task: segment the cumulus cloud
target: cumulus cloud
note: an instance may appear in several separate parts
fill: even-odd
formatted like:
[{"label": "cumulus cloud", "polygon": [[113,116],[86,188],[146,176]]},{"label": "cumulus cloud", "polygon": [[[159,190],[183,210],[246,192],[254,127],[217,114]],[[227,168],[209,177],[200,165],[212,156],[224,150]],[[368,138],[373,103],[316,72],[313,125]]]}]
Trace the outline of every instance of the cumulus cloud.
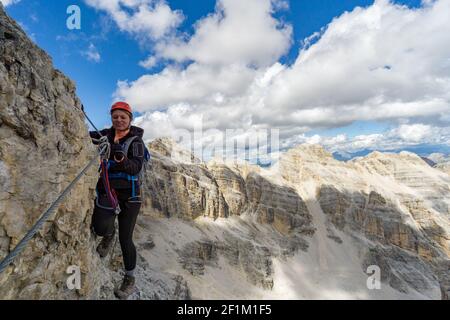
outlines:
[{"label": "cumulus cloud", "polygon": [[236,63],[260,66],[267,66],[272,64],[288,51],[291,43],[292,27],[275,19],[272,15],[275,9],[274,3],[281,7],[284,2],[267,0],[218,0],[215,12],[196,23],[194,35],[186,41],[182,39],[169,39],[168,41],[159,43],[156,50],[158,57],[174,60],[178,62],[189,61],[210,65],[227,65]]},{"label": "cumulus cloud", "polygon": [[100,62],[101,58],[101,56],[94,44],[90,43],[90,44],[87,50],[81,53],[88,60],[96,63]]},{"label": "cumulus cloud", "polygon": [[249,86],[252,82],[255,76],[255,70],[249,68],[241,65],[231,65],[226,68],[196,64],[192,64],[185,69],[170,66],[166,68],[160,73],[156,74],[146,75],[133,82],[122,81],[118,83],[118,88],[116,94],[118,98],[123,97],[131,103],[139,111],[145,111],[162,108],[180,103],[185,103],[201,105],[208,104],[208,109],[214,105],[221,105],[224,101],[218,97],[222,96],[233,97],[245,94]]},{"label": "cumulus cloud", "polygon": [[139,65],[146,69],[152,69],[157,63],[157,59],[153,56],[149,56],[147,59],[139,62]]},{"label": "cumulus cloud", "polygon": [[117,24],[120,30],[155,40],[157,40],[169,34],[182,22],[184,18],[181,12],[177,10],[173,11],[164,0],[84,0],[87,4],[99,10],[105,11]]},{"label": "cumulus cloud", "polygon": [[399,126],[381,133],[374,134],[358,135],[351,137],[345,134],[340,134],[332,137],[316,135],[312,136],[302,134],[292,137],[285,142],[285,147],[289,147],[293,145],[305,143],[310,144],[321,144],[332,152],[354,152],[366,149],[377,150],[391,150],[420,144],[441,145],[450,145],[450,127],[436,127],[419,123],[417,124],[403,124]]},{"label": "cumulus cloud", "polygon": [[418,124],[415,124],[411,125],[402,125],[394,132],[397,133],[400,138],[408,142],[419,142],[429,138],[433,135],[433,131],[431,126],[429,125]]},{"label": "cumulus cloud", "polygon": [[246,1],[230,0],[218,0],[215,12],[196,22],[194,35],[186,40],[179,38],[168,37],[156,44],[156,53],[138,64],[146,68],[152,68],[160,59],[177,62],[194,61],[184,68],[180,68],[177,63],[170,65],[158,74],[145,75],[134,81],[119,81],[115,97],[129,100],[140,111],[160,110],[181,103],[187,103],[195,106],[192,111],[203,115],[205,119],[213,120],[214,114],[229,113],[231,107],[235,118],[226,117],[230,120],[240,122],[236,119],[249,110],[242,110],[254,101],[246,101],[252,96],[251,87],[260,86],[261,76],[279,68],[278,59],[287,52],[291,44],[292,27],[274,19],[271,15],[278,9],[288,8],[284,0],[250,0]]},{"label": "cumulus cloud", "polygon": [[[398,122],[405,124],[387,135],[369,135],[352,138],[348,143],[333,141],[354,149],[377,144],[388,136],[390,143],[416,143],[430,140],[438,132],[434,128],[448,127],[450,110],[450,43],[448,37],[450,26],[447,21],[450,14],[450,2],[445,0],[425,1],[423,7],[414,9],[381,0],[366,8],[357,8],[336,18],[325,28],[307,39],[294,64],[285,66],[278,61],[291,45],[291,27],[276,20],[272,14],[281,6],[279,1],[252,1],[218,0],[215,12],[197,22],[192,36],[184,40],[174,37],[165,38],[158,45],[154,57],[174,62],[159,73],[146,75],[134,81],[119,81],[115,97],[130,101],[144,116],[153,129],[147,138],[153,137],[192,120],[201,118],[205,129],[245,128],[280,128],[280,138],[295,143],[293,137],[300,137],[310,130],[345,126],[357,120]],[[182,68],[177,62],[192,62]],[[326,143],[321,136],[311,138]],[[162,117],[165,121],[156,121],[157,117]],[[238,25],[247,27],[236,30]]]},{"label": "cumulus cloud", "polygon": [[[278,77],[268,93],[267,107],[282,106],[287,111],[297,113],[301,118],[305,114],[321,112],[339,116],[341,123],[358,119],[385,119],[405,117],[419,117],[434,114],[438,119],[449,112],[449,65],[450,44],[445,38],[450,29],[445,17],[450,13],[450,3],[446,1],[437,1],[431,5],[419,10],[414,10],[382,0],[365,9],[359,8],[336,19],[330,24],[318,42],[306,50],[301,52],[295,64]],[[320,116],[317,121],[322,122]]]}]

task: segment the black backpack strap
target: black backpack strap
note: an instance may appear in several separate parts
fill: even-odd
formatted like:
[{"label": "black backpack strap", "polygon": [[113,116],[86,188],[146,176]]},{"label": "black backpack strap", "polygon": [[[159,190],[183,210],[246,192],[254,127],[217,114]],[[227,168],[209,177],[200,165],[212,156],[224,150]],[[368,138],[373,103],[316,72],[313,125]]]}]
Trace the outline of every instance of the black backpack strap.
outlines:
[{"label": "black backpack strap", "polygon": [[130,146],[136,138],[138,138],[137,136],[133,136],[129,138],[128,138],[123,145],[123,150],[126,156],[127,154],[128,156],[128,151]]}]

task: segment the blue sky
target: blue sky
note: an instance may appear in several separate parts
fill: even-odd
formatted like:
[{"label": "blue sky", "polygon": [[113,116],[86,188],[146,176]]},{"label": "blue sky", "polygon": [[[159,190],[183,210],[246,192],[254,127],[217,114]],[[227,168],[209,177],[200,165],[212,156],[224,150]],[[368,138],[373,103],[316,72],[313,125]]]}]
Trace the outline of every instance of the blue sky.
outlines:
[{"label": "blue sky", "polygon": [[[269,88],[264,95],[268,99],[264,107],[276,110],[278,104],[281,106],[278,114],[251,113],[252,124],[260,127],[280,128],[292,136],[287,136],[291,144],[315,141],[327,145],[336,145],[337,140],[341,141],[341,147],[356,150],[363,145],[353,144],[354,137],[383,135],[372,148],[388,147],[385,137],[389,136],[390,146],[404,146],[413,144],[448,144],[447,135],[449,119],[443,115],[448,110],[448,97],[433,89],[414,99],[410,93],[402,95],[408,86],[392,89],[388,85],[377,81],[368,91],[376,91],[378,83],[381,83],[378,92],[383,92],[382,99],[390,100],[391,106],[399,102],[408,103],[415,109],[415,103],[427,103],[429,98],[430,108],[436,108],[436,112],[421,112],[420,110],[410,114],[402,110],[399,115],[386,116],[376,114],[366,117],[367,111],[355,111],[361,105],[380,97],[358,97],[358,92],[349,92],[341,98],[341,105],[334,105],[328,109],[329,101],[317,94],[294,106],[291,101],[304,96],[278,96],[280,83],[296,83],[296,65],[303,65],[303,70],[324,58],[316,52],[325,52],[334,43],[339,43],[339,50],[347,50],[342,43],[349,40],[349,46],[359,47],[352,42],[367,41],[357,34],[357,27],[350,27],[361,16],[370,21],[369,8],[374,7],[374,0],[263,0],[272,6],[268,14],[253,22],[257,25],[266,23],[274,42],[279,41],[278,47],[287,46],[285,51],[261,45],[261,51],[274,49],[272,55],[262,55],[254,59],[248,55],[259,53],[250,49],[242,53],[242,61],[252,66],[236,73],[248,74],[248,78],[238,79],[234,73],[230,77],[237,85],[229,88],[227,83],[223,92],[215,88],[210,92],[205,88],[205,96],[192,96],[184,92],[179,98],[158,97],[150,91],[158,89],[170,79],[177,83],[170,83],[171,88],[185,88],[183,73],[190,74],[188,67],[198,65],[200,69],[194,72],[195,76],[207,78],[212,67],[215,71],[229,69],[235,63],[224,57],[217,61],[194,50],[204,49],[208,42],[201,47],[199,25],[218,12],[216,0],[201,0],[201,1],[168,0],[138,0],[153,11],[155,3],[162,3],[170,8],[173,18],[177,15],[183,18],[161,36],[148,36],[149,30],[135,24],[117,20],[114,12],[105,7],[103,0],[67,1],[52,1],[23,0],[6,6],[9,15],[19,22],[30,37],[52,57],[55,66],[76,82],[78,94],[92,120],[101,128],[109,124],[108,110],[111,102],[120,97],[131,102],[140,111],[137,116],[147,114],[149,139],[164,134],[177,127],[177,124],[192,120],[193,114],[208,118],[217,106],[204,107],[209,104],[210,93],[218,94],[220,101],[229,99],[229,111],[222,118],[220,111],[212,114],[224,119],[236,110],[236,118],[229,118],[237,128],[251,107],[245,94],[237,88],[243,83],[252,82],[261,74],[274,72],[276,77],[281,73],[286,80],[274,81],[274,89]],[[417,19],[417,24],[427,22],[424,6],[432,6],[428,0],[425,4],[419,0],[378,1],[380,16],[386,14],[387,19]],[[66,27],[67,7],[74,4],[81,8],[81,30],[70,30]],[[343,36],[335,30],[355,28],[356,31],[338,42],[332,37]],[[205,29],[206,37],[220,37],[221,27]],[[138,64],[150,56],[156,57],[153,67],[146,69]],[[315,89],[300,81],[298,87],[286,87],[289,92]],[[305,39],[318,32],[302,56],[299,54]],[[164,121],[170,121],[170,130],[165,128],[153,129],[163,116]],[[123,6],[117,7],[132,18],[137,8]],[[390,26],[380,18],[380,31],[389,34]],[[351,110],[355,116],[340,119],[342,112],[336,110]],[[236,36],[246,32],[246,21],[236,28]],[[221,129],[227,126],[216,119],[211,119],[212,126]],[[225,4],[222,13],[231,17],[231,5]],[[374,104],[374,107],[389,113],[388,105]],[[324,120],[312,111],[318,110],[330,116]],[[326,72],[319,75],[325,79],[317,79],[318,83],[329,81]],[[176,68],[169,76],[164,76],[164,68]],[[248,9],[248,22],[252,23],[252,8]],[[414,28],[405,22],[405,34]],[[356,52],[349,60],[358,60],[361,55]],[[381,68],[377,63],[366,67],[376,70]],[[144,99],[136,96],[144,91],[149,96]],[[292,117],[284,117],[288,111],[293,112]],[[276,27],[270,24],[272,20],[280,24]],[[430,67],[430,77],[437,73]],[[335,138],[345,135],[345,142]],[[236,42],[237,51],[244,45]],[[444,55],[448,47],[440,48]],[[383,76],[386,83],[394,83]],[[424,46],[433,46],[433,43],[424,43]],[[334,20],[335,24],[331,27],[327,25]],[[123,81],[119,91],[118,81]],[[442,139],[432,139],[442,134]],[[193,112],[186,116],[186,109]],[[332,53],[326,53],[334,60]],[[350,65],[348,71],[356,68]],[[432,101],[441,103],[437,106]]]}]

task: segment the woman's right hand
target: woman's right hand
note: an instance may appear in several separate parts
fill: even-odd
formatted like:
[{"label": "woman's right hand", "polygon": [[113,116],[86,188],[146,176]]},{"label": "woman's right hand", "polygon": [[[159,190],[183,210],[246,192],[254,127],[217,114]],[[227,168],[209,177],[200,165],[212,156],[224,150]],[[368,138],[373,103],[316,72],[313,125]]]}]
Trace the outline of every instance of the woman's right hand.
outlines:
[{"label": "woman's right hand", "polygon": [[111,145],[111,154],[113,154],[115,162],[122,162],[125,157],[125,154],[121,145],[117,143],[115,143]]}]

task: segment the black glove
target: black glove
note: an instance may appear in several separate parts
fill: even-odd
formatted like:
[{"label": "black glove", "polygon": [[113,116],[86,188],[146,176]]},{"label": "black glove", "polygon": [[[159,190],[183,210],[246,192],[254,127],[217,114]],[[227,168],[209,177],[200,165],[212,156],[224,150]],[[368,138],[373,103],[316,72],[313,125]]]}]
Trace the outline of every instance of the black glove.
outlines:
[{"label": "black glove", "polygon": [[111,153],[116,161],[121,161],[125,158],[125,154],[123,149],[121,145],[116,143],[115,143],[111,145]]}]

